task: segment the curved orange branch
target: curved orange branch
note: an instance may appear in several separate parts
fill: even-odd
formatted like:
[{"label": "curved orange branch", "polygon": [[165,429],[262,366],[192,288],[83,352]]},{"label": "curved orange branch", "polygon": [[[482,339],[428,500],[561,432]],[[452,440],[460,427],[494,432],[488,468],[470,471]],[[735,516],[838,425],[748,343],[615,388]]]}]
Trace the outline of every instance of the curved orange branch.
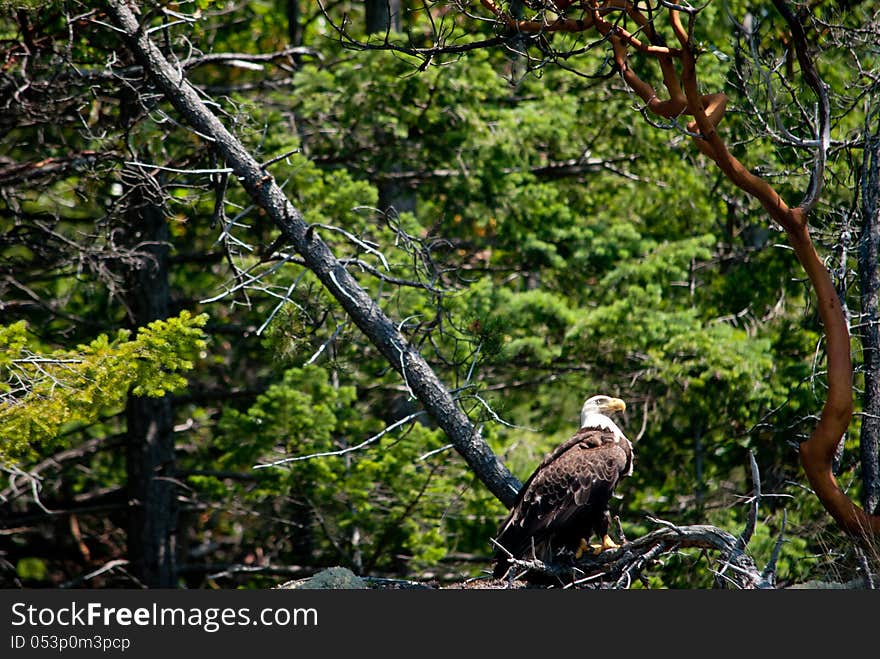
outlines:
[{"label": "curved orange branch", "polygon": [[[654,114],[668,119],[672,119],[680,115],[686,108],[686,102],[679,89],[677,96],[671,93],[671,98],[667,100],[662,100],[658,97],[654,88],[649,84],[640,79],[637,75],[629,66],[628,62],[626,45],[620,37],[613,35],[611,41],[616,65],[628,86],[644,101],[646,105]],[[669,81],[664,70],[664,81],[669,89]],[[673,89],[677,87],[677,78],[673,87]],[[671,74],[674,76],[674,69]]]},{"label": "curved orange branch", "polygon": [[819,257],[809,234],[806,211],[800,207],[790,208],[767,182],[748,171],[727,149],[716,130],[717,124],[723,114],[723,107],[703,104],[707,98],[698,93],[694,55],[687,49],[683,56],[683,83],[694,125],[701,133],[696,143],[705,142],[701,147],[733,183],[760,201],[771,217],[783,227],[799,261],[807,275],[816,294],[819,314],[825,330],[828,379],[828,392],[819,421],[807,441],[801,443],[799,453],[802,466],[815,493],[825,508],[843,530],[857,537],[865,537],[880,534],[880,516],[867,514],[841,490],[832,470],[833,458],[837,447],[848,429],[852,414],[852,369],[849,328],[829,272]]},{"label": "curved orange branch", "polygon": [[773,219],[787,230],[807,221],[802,214],[794,214],[774,188],[763,179],[753,174],[736,158],[731,154],[715,128],[723,117],[726,99],[722,93],[703,96],[699,93],[693,53],[687,48],[682,55],[682,83],[688,105],[688,113],[695,118],[689,125],[689,129],[695,132],[699,131],[700,137],[695,139],[699,148],[710,156],[730,181],[755,198],[763,205]]},{"label": "curved orange branch", "polygon": [[[608,36],[613,34],[640,52],[654,56],[679,56],[681,52],[677,49],[672,49],[668,47],[643,42],[633,34],[618,25],[605,20],[604,15],[614,12],[626,11],[627,14],[634,18],[641,29],[650,22],[627,2],[625,6],[618,6],[611,3],[600,4],[592,0],[589,12],[592,22],[601,35]],[[652,26],[648,34],[653,34]]]}]

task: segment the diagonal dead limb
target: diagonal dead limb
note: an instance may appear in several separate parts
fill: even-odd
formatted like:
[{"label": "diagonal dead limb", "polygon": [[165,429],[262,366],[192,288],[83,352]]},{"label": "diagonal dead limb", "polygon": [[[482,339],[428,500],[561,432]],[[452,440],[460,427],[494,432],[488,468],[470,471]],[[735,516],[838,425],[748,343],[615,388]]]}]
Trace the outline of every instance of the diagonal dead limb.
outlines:
[{"label": "diagonal dead limb", "polygon": [[330,292],[354,322],[405,380],[413,393],[447,434],[456,449],[478,477],[497,498],[508,506],[512,505],[521,484],[500,461],[425,360],[332,252],[328,246],[306,223],[301,212],[288,199],[281,188],[239,140],[231,133],[208,107],[180,69],[171,64],[151,39],[126,0],[107,0],[106,7],[125,43],[157,87],[191,127],[213,141],[214,147],[233,171],[243,187],[280,229],[289,243],[302,257],[305,264]]}]

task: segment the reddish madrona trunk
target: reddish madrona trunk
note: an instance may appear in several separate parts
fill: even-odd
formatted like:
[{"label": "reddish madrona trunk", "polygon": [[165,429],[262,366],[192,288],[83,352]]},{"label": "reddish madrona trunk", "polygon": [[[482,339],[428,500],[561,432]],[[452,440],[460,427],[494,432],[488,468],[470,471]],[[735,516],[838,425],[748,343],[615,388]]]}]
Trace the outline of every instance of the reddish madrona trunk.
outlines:
[{"label": "reddish madrona trunk", "polygon": [[[701,152],[711,158],[730,181],[762,204],[772,219],[783,228],[815,292],[821,321],[825,329],[828,379],[827,397],[818,423],[808,439],[800,445],[800,460],[813,490],[825,508],[843,530],[856,537],[869,537],[880,534],[880,516],[869,514],[857,505],[841,490],[833,473],[832,464],[836,450],[851,421],[853,391],[849,328],[829,272],[817,254],[809,232],[807,221],[810,208],[817,201],[811,190],[808,204],[790,208],[768,182],[752,173],[730,153],[716,129],[725,112],[726,98],[722,93],[703,95],[699,91],[691,23],[685,28],[679,11],[670,9],[667,15],[680,47],[668,47],[657,36],[652,22],[628,0],[582,0],[579,6],[583,15],[574,20],[570,14],[551,21],[521,21],[508,16],[491,0],[482,0],[483,4],[510,28],[525,32],[567,31],[578,32],[594,29],[611,41],[616,64],[624,80],[653,113],[671,120],[683,115],[693,117],[687,128],[695,134],[694,142]],[[660,67],[667,98],[661,98],[653,86],[640,79],[627,62],[630,50],[654,58]],[[638,27],[637,36],[623,28],[617,18],[625,14]],[[802,69],[814,70],[804,53],[799,53]],[[791,22],[791,16],[782,0],[773,0]]]}]

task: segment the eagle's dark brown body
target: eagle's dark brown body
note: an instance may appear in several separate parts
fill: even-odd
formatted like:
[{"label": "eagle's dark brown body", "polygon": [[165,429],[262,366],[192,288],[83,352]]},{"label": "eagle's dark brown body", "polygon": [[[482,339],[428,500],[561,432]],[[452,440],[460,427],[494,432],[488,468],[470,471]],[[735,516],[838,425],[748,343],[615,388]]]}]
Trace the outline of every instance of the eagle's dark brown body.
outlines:
[{"label": "eagle's dark brown body", "polygon": [[537,558],[545,563],[552,562],[560,550],[578,551],[582,539],[588,540],[595,532],[600,538],[607,535],[609,521],[608,504],[619,478],[631,474],[633,456],[632,445],[611,421],[604,427],[585,427],[546,457],[523,486],[511,511],[499,528],[496,542],[502,549],[496,547],[494,576],[501,577],[509,570],[508,552],[515,558],[526,559]]}]

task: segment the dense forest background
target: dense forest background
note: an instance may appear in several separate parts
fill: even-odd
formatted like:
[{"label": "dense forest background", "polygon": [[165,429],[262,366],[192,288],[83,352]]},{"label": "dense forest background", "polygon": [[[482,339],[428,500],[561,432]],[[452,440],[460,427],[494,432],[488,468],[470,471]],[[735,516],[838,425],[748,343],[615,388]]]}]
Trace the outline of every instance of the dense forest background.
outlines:
[{"label": "dense forest background", "polygon": [[[759,517],[747,550],[760,568],[772,561],[778,586],[818,579],[846,582],[877,570],[880,557],[840,531],[807,486],[797,448],[814,426],[826,392],[824,338],[811,289],[782,232],[756,200],[734,187],[693,144],[684,123],[652,117],[617,74],[608,43],[595,34],[509,35],[480,3],[196,0],[130,3],[149,36],[282,188],[310,226],[428,363],[504,465],[523,481],[545,453],[575,431],[582,400],[595,393],[615,394],[629,405],[620,425],[636,444],[636,467],[612,504],[628,539],[664,524],[710,524],[738,534],[755,495],[751,455],[760,475]],[[366,576],[447,582],[480,575],[490,568],[491,540],[506,507],[474,473],[387,357],[370,341],[247,192],[212,143],[180,117],[129,50],[103,7],[72,1],[0,1],[0,325],[0,585],[19,587],[265,587],[338,564]],[[870,396],[880,365],[876,347],[880,19],[873,2],[817,0],[795,5],[830,99],[830,138],[821,200],[810,218],[814,241],[833,276],[853,337],[855,413],[834,467],[840,486],[869,512],[878,512],[877,435]],[[817,103],[800,78],[788,25],[769,1],[712,1],[698,12],[701,81],[730,98],[723,129],[731,150],[787,198],[796,199],[811,182]],[[636,586],[708,588],[717,582],[711,551],[682,549],[659,557]]]}]

